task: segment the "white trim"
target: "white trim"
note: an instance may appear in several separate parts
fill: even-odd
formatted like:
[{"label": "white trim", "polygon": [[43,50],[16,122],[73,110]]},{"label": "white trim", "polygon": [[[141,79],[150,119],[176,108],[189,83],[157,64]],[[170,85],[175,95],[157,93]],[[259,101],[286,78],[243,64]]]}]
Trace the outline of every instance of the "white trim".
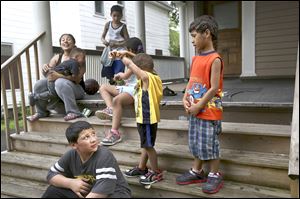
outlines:
[{"label": "white trim", "polygon": [[57,161],[55,164],[55,166],[60,172],[64,172],[64,168],[61,167],[58,163]]},{"label": "white trim", "polygon": [[96,169],[96,173],[107,172],[116,172],[114,168],[110,167],[108,168],[106,168]]},{"label": "white trim", "polygon": [[106,174],[102,174],[100,175],[96,175],[96,179],[98,180],[99,179],[117,179],[116,175]]},{"label": "white trim", "polygon": [[150,1],[148,2],[160,8],[164,9],[168,11],[171,11],[172,9],[172,8],[167,2],[163,1]]},{"label": "white trim", "polygon": [[242,72],[240,76],[243,77],[250,77],[257,76],[255,72],[255,1],[242,1]]}]

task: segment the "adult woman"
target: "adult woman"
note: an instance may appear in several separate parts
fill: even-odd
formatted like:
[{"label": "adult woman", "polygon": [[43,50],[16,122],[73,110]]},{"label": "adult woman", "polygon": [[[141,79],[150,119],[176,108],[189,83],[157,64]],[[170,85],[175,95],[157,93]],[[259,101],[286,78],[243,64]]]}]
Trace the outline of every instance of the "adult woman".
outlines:
[{"label": "adult woman", "polygon": [[[62,62],[71,59],[69,55],[71,51],[75,46],[75,38],[70,34],[63,34],[59,40],[61,48],[63,51],[63,53],[56,55],[50,60],[49,64],[45,64],[43,67],[43,74],[48,77],[37,81],[34,87],[34,92],[39,93],[47,90],[47,80],[54,81],[55,79],[55,89],[57,93],[58,97],[55,97],[50,100],[42,100],[37,101],[35,105],[36,109],[36,113],[34,115],[27,117],[27,121],[33,122],[43,117],[48,117],[50,113],[49,110],[60,101],[60,99],[64,102],[65,112],[68,114],[63,118],[67,121],[82,116],[76,103],[76,99],[82,99],[85,93],[83,88],[80,84],[76,84],[73,82],[67,79],[62,75],[52,70],[51,73],[48,73],[50,69],[56,66]],[[85,72],[85,67],[81,67],[78,77],[82,79]]]}]

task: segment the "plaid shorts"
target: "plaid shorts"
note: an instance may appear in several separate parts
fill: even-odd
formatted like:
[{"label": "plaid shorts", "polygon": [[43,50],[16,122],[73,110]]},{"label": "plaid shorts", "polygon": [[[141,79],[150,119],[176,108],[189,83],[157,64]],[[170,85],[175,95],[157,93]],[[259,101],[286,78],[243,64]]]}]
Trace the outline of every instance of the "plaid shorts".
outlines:
[{"label": "plaid shorts", "polygon": [[205,160],[218,159],[219,157],[219,141],[218,136],[221,132],[221,120],[205,120],[197,118],[193,116],[191,116],[189,120],[189,148],[193,156],[201,160]]}]

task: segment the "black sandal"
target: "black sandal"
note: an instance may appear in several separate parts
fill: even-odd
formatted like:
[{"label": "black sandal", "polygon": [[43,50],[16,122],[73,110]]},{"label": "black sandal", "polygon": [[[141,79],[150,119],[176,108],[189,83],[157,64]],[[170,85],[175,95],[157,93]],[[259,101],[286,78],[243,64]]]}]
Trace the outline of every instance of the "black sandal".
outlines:
[{"label": "black sandal", "polygon": [[168,85],[167,87],[163,89],[163,95],[166,96],[175,96],[178,94],[176,92],[168,88]]}]

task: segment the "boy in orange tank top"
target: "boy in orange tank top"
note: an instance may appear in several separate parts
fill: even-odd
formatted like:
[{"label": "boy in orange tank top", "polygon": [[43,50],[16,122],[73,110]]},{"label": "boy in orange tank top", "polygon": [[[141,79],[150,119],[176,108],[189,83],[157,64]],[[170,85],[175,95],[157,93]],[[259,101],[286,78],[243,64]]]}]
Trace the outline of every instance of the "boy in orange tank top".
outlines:
[{"label": "boy in orange tank top", "polygon": [[[202,191],[206,193],[216,193],[222,188],[223,184],[222,176],[219,171],[219,142],[218,137],[221,131],[222,112],[223,112],[221,99],[223,86],[223,63],[220,56],[215,50],[215,46],[217,39],[218,25],[213,16],[203,15],[193,21],[190,25],[189,29],[192,39],[192,43],[196,50],[197,55],[192,58],[192,62],[190,74],[190,79],[186,87],[186,91],[183,98],[183,104],[186,111],[190,116],[189,123],[189,148],[194,158],[194,162],[192,168],[188,171],[176,178],[176,183],[182,185],[195,183],[206,182],[202,187]],[[204,161],[209,161],[210,169],[208,176],[206,177],[202,168]]]}]

